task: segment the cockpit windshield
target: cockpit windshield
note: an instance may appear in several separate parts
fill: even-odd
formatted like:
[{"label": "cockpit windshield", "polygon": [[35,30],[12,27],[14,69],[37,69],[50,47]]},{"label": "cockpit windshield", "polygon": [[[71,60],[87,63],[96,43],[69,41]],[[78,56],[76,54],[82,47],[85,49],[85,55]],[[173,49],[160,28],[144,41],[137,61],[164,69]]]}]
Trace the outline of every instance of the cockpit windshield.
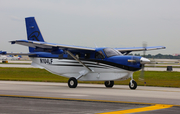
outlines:
[{"label": "cockpit windshield", "polygon": [[115,56],[120,55],[122,55],[120,52],[112,48],[105,48],[104,51],[107,57]]}]

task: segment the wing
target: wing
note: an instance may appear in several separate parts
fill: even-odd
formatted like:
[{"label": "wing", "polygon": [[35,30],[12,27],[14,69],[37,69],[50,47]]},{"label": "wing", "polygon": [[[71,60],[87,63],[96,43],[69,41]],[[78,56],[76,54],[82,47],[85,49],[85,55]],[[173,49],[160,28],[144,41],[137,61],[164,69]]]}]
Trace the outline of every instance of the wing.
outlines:
[{"label": "wing", "polygon": [[76,46],[68,45],[60,44],[50,43],[37,41],[27,40],[17,40],[13,41],[10,41],[12,45],[13,44],[18,44],[26,46],[31,47],[38,49],[45,49],[51,51],[58,50],[56,49],[68,50],[72,52],[79,51],[77,50],[82,51],[95,51],[95,48],[84,47]]},{"label": "wing", "polygon": [[[18,44],[26,46],[31,47],[38,49],[43,49],[49,52],[51,52],[57,50],[57,49],[68,50],[72,52],[87,51],[94,51],[97,49],[88,47],[75,46],[69,45],[60,44],[50,43],[38,41],[26,40],[17,40],[13,41],[11,41],[10,40],[11,44]],[[148,50],[146,51],[150,50],[165,49],[165,47],[163,46],[155,46],[153,47],[149,47],[143,48],[145,47],[140,47],[124,48],[114,48],[117,50],[121,52],[122,53],[129,53],[133,51],[141,51]]]},{"label": "wing", "polygon": [[114,48],[117,50],[121,52],[122,53],[129,53],[133,51],[146,51],[153,50],[164,49],[167,47],[161,46],[155,46],[151,47],[139,47],[125,48]]}]

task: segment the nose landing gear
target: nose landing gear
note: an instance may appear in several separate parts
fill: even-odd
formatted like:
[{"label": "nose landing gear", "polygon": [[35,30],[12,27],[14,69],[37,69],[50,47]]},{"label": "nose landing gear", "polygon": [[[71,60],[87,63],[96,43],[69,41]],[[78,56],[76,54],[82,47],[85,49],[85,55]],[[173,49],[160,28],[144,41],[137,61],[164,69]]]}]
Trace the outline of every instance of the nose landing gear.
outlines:
[{"label": "nose landing gear", "polygon": [[129,84],[129,88],[135,90],[137,88],[137,84],[136,81],[132,80],[131,80]]}]

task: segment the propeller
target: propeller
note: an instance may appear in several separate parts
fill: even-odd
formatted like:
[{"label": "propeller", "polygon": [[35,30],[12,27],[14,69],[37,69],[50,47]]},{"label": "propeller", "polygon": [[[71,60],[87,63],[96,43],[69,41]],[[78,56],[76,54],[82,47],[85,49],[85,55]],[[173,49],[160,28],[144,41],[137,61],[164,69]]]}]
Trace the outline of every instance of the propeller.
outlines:
[{"label": "propeller", "polygon": [[[145,66],[145,63],[141,62],[142,68],[139,78],[140,81],[144,81],[144,66]],[[145,57],[146,54],[146,47],[147,47],[147,43],[146,42],[143,42],[143,48],[144,48],[144,51],[143,51],[143,57],[142,57],[143,60],[143,57]],[[144,58],[145,59],[145,58]],[[145,82],[144,83],[145,83]]]}]

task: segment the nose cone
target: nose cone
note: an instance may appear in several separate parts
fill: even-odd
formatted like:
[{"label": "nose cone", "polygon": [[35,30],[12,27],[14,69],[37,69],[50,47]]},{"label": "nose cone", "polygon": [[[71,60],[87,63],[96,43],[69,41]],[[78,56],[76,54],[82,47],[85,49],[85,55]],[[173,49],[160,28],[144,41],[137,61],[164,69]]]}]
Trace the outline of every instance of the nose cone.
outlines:
[{"label": "nose cone", "polygon": [[141,56],[140,63],[142,64],[146,64],[150,63],[150,60],[146,58],[142,57]]}]

